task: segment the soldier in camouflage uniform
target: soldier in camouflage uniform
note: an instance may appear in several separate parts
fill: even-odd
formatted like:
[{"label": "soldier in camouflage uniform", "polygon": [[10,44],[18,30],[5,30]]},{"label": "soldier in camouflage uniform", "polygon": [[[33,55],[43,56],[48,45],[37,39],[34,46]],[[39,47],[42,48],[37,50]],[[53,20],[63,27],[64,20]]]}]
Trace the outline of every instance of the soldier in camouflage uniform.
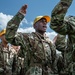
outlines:
[{"label": "soldier in camouflage uniform", "polygon": [[[68,66],[66,62],[66,58],[65,58],[67,54],[66,47],[67,49],[67,40],[66,35],[63,35],[57,34],[53,40],[53,41],[55,45],[57,50],[61,52],[61,58],[58,54],[59,57],[57,61],[58,73],[61,75],[61,74],[64,75],[68,75],[67,71],[66,70],[67,65]],[[63,64],[62,65],[62,66],[59,65]],[[61,69],[61,67],[62,67],[62,68]]]},{"label": "soldier in camouflage uniform", "polygon": [[[17,55],[16,56],[16,63],[17,61],[16,66],[15,65],[14,67],[15,63],[13,63],[13,67],[14,65],[13,69],[11,69],[17,73],[16,75],[24,75],[24,65],[23,67],[24,61],[24,57],[22,55],[22,49],[21,51],[20,46],[16,46],[12,45],[12,46],[16,51]],[[15,69],[16,70],[14,70],[14,69]],[[14,75],[14,74],[13,73],[13,75]]]},{"label": "soldier in camouflage uniform", "polygon": [[6,30],[7,31],[6,34],[6,38],[8,41],[9,42],[12,44],[16,45],[20,45],[21,47],[22,55],[24,58],[24,75],[55,75],[54,72],[55,74],[56,70],[53,66],[54,63],[53,63],[55,59],[56,55],[56,50],[54,46],[51,42],[50,40],[45,34],[47,28],[47,24],[50,20],[50,17],[48,16],[40,16],[36,17],[34,21],[33,26],[35,30],[35,32],[29,33],[16,33],[20,23],[24,17],[24,16],[26,13],[27,5],[24,5],[14,17],[8,22]]},{"label": "soldier in camouflage uniform", "polygon": [[68,67],[67,65],[67,71],[68,71],[70,75],[75,75],[75,16],[69,16],[65,17],[67,11],[73,0],[61,0],[55,7],[52,12],[51,17],[51,23],[50,27],[55,31],[58,33],[65,35],[68,35],[67,46],[66,50],[67,52],[66,56],[65,56],[67,63]]},{"label": "soldier in camouflage uniform", "polygon": [[14,60],[12,60],[16,62],[13,62],[12,67],[13,65],[12,69],[13,75],[25,75],[23,73],[23,69],[24,59],[21,55],[22,52],[21,51],[20,46],[11,45],[11,46],[16,52],[16,54],[14,56]]},{"label": "soldier in camouflage uniform", "polygon": [[[16,72],[14,70],[12,73],[12,68],[17,65],[15,64],[13,67],[12,65],[14,61],[14,57],[16,53],[15,49],[13,47],[9,46],[7,40],[6,42],[5,36],[6,30],[5,29],[1,31],[0,34],[0,40],[1,38],[0,47],[0,75],[13,75],[11,74],[16,75]],[[16,63],[16,59],[15,62]],[[15,68],[14,67],[14,69],[15,69]]]}]

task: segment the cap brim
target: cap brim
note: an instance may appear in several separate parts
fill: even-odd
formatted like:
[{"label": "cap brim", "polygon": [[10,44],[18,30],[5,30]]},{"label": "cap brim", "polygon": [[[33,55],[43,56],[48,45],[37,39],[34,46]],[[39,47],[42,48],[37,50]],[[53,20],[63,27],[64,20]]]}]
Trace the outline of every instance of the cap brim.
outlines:
[{"label": "cap brim", "polygon": [[0,36],[4,35],[6,33],[6,29],[5,29],[0,32]]},{"label": "cap brim", "polygon": [[4,33],[0,34],[0,37],[5,34],[2,34]]},{"label": "cap brim", "polygon": [[50,22],[51,19],[50,16],[44,16],[41,18],[45,18],[47,21],[47,23]]}]

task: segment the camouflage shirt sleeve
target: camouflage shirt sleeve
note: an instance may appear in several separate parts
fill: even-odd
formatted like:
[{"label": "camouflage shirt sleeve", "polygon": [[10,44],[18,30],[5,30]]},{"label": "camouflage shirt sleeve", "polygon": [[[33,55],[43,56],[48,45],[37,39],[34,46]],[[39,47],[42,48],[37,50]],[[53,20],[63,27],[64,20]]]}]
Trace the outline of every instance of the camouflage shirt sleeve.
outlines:
[{"label": "camouflage shirt sleeve", "polygon": [[66,48],[67,44],[66,37],[67,36],[58,34],[57,37],[56,42],[55,40],[55,45],[58,51],[64,52]]},{"label": "camouflage shirt sleeve", "polygon": [[[6,40],[10,43],[12,43],[12,41],[13,41],[18,28],[20,23],[24,17],[24,15],[22,15],[22,14],[18,12],[7,24],[6,31],[6,35],[5,36]],[[16,41],[18,40],[14,41],[15,44]]]},{"label": "camouflage shirt sleeve", "polygon": [[52,12],[51,17],[51,23],[50,27],[55,31],[58,33],[63,34],[67,34],[68,33],[70,28],[72,28],[67,24],[69,23],[65,21],[64,18],[68,9],[70,6],[73,0],[60,0],[60,1],[55,7]]}]

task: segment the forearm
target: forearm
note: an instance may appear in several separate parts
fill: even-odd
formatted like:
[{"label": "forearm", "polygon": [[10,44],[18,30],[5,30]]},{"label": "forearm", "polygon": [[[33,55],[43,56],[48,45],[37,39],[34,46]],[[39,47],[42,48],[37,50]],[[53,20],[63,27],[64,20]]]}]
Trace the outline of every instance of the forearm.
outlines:
[{"label": "forearm", "polygon": [[65,18],[66,13],[72,2],[72,0],[61,0],[55,7],[52,12],[51,17],[51,23],[50,27],[55,31],[61,34],[66,34],[67,32],[67,27],[64,21],[64,16]]},{"label": "forearm", "polygon": [[66,36],[65,35],[61,35],[59,33],[55,42],[55,45],[58,51],[64,52],[66,48],[66,42],[67,44],[66,40]]},{"label": "forearm", "polygon": [[24,17],[24,15],[22,15],[22,14],[18,12],[8,23],[6,29],[6,38],[8,42],[11,42],[15,36],[15,35],[20,23]]}]

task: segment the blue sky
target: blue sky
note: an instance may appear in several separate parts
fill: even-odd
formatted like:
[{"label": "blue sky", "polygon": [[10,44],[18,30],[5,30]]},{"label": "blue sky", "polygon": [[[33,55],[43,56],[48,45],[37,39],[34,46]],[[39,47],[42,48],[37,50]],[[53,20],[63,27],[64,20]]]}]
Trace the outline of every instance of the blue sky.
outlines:
[{"label": "blue sky", "polygon": [[[39,15],[49,15],[50,17],[51,13],[51,12],[54,7],[60,0],[0,0],[0,30],[4,29],[6,27],[7,23],[18,11],[20,9],[22,5],[27,4],[28,5],[27,12],[27,13],[18,30],[18,31],[25,32],[30,32],[35,30],[32,28],[32,24],[35,17]],[[75,3],[74,5],[75,1],[75,0],[73,0],[73,2],[68,11],[66,15],[75,15],[75,10],[74,12]],[[49,28],[49,23],[48,26],[47,33],[48,35],[51,39],[57,34]]]}]

